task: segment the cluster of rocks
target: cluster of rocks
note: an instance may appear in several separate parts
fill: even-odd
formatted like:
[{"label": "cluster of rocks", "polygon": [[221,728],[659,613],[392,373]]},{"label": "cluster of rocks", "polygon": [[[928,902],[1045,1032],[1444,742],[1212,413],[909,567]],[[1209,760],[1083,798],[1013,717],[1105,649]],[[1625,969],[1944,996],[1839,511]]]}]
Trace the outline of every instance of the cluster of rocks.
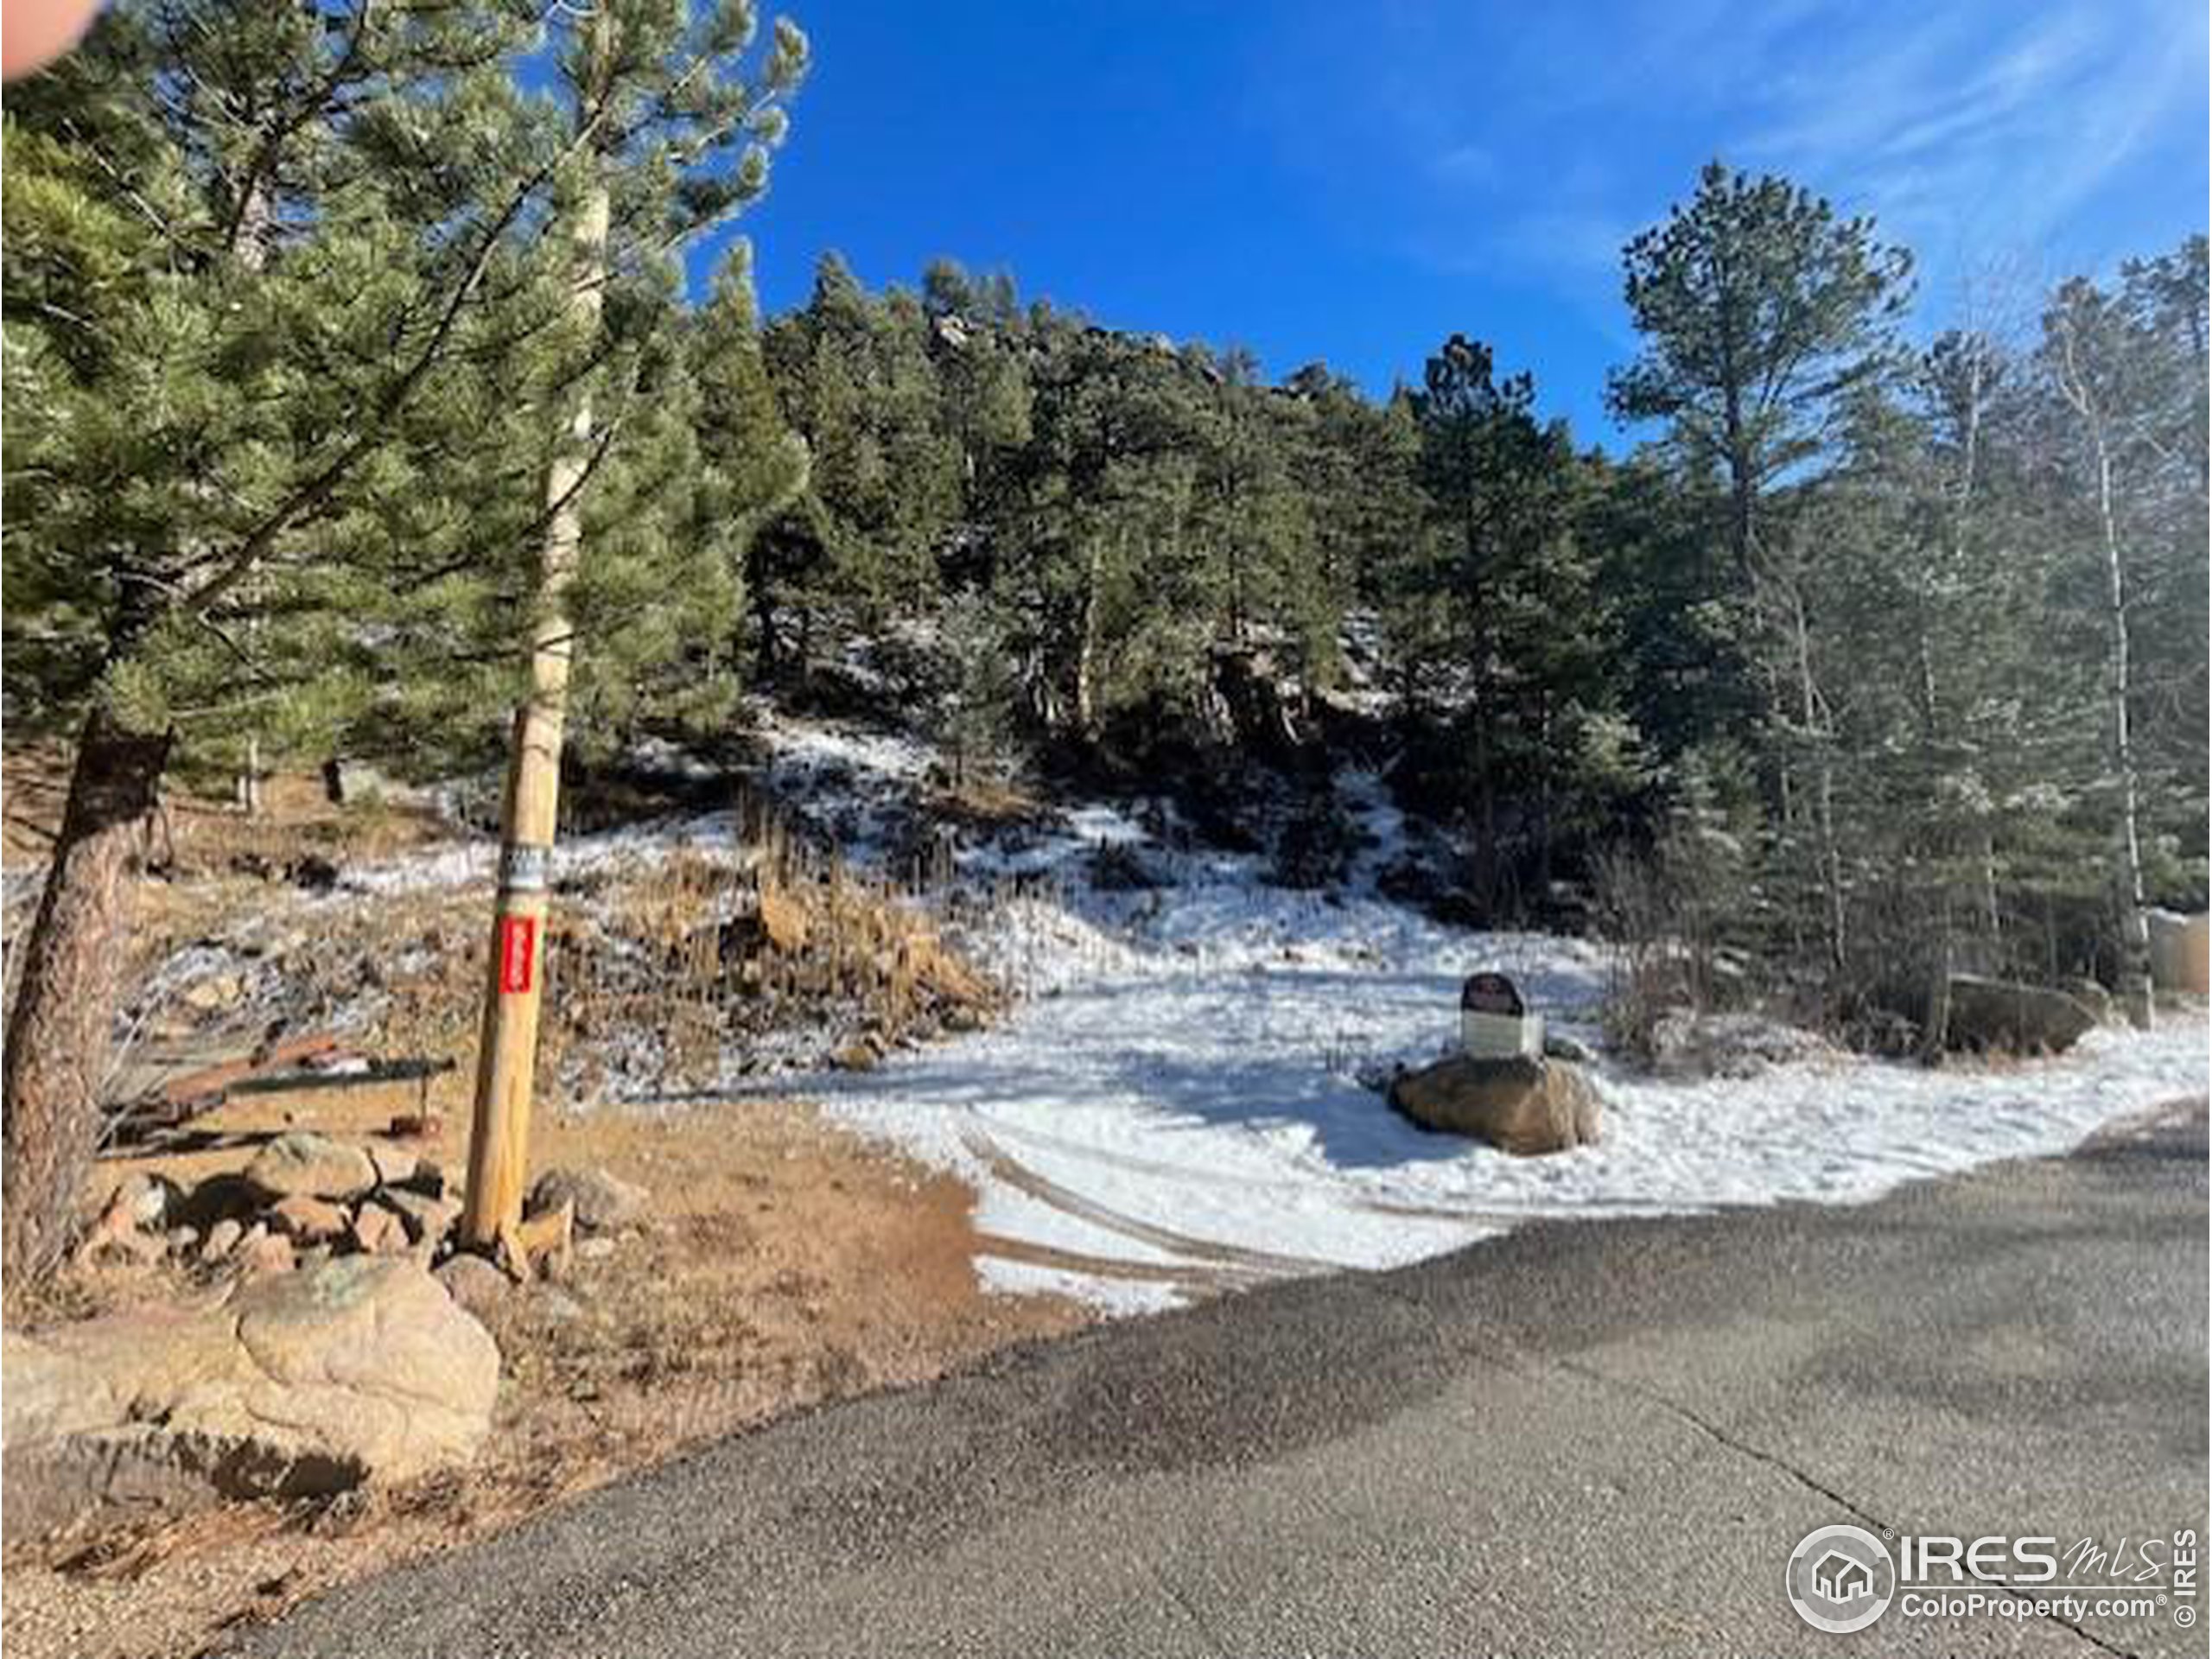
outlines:
[{"label": "cluster of rocks", "polygon": [[521,1225],[503,1233],[496,1261],[454,1248],[461,1204],[438,1166],[388,1141],[358,1142],[292,1130],[263,1146],[245,1169],[183,1187],[155,1175],[135,1174],[119,1185],[79,1255],[206,1268],[211,1284],[180,1302],[0,1337],[0,1479],[5,1483],[4,1536],[11,1541],[108,1517],[175,1512],[229,1499],[322,1495],[365,1483],[403,1480],[467,1462],[490,1432],[501,1357],[481,1318],[523,1278],[564,1276],[573,1255],[603,1255],[645,1214],[649,1195],[602,1170],[549,1169],[532,1187]]},{"label": "cluster of rocks", "polygon": [[971,1005],[952,1004],[941,1010],[928,1039],[912,1032],[893,1035],[878,1025],[863,1027],[828,1052],[824,1063],[835,1069],[851,1071],[875,1071],[894,1050],[912,1050],[924,1041],[946,1035],[969,1033],[982,1030],[987,1021],[982,1011]]},{"label": "cluster of rocks", "polygon": [[644,1217],[648,1194],[603,1170],[550,1169],[538,1178],[525,1202],[524,1224],[492,1260],[457,1249],[455,1230],[463,1205],[440,1165],[388,1140],[351,1141],[314,1131],[293,1130],[269,1141],[240,1173],[214,1175],[187,1190],[159,1175],[136,1173],[120,1184],[78,1251],[79,1262],[168,1260],[188,1269],[248,1280],[314,1268],[331,1260],[362,1256],[404,1259],[429,1272],[462,1305],[481,1313],[513,1282],[535,1276],[562,1277],[575,1255],[589,1259],[613,1252],[615,1234]]},{"label": "cluster of rocks", "polygon": [[78,1252],[81,1262],[119,1255],[144,1261],[166,1256],[185,1265],[235,1268],[245,1276],[288,1272],[336,1256],[353,1255],[407,1256],[427,1268],[447,1250],[462,1206],[440,1166],[390,1141],[351,1142],[318,1133],[296,1130],[280,1135],[259,1149],[243,1172],[213,1176],[188,1189],[156,1174],[135,1173],[120,1184]]}]

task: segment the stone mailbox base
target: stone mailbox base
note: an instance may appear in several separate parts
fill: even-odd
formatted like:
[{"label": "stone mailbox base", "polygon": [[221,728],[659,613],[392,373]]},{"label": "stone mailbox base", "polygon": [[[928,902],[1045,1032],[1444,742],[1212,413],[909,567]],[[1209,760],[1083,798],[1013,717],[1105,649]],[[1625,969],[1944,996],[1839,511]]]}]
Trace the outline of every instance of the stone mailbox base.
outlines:
[{"label": "stone mailbox base", "polygon": [[1500,1060],[1456,1056],[1396,1078],[1389,1092],[1392,1105],[1422,1127],[1475,1136],[1512,1154],[1531,1156],[1597,1142],[1600,1135],[1599,1103],[1596,1091],[1579,1070],[1564,1063],[1518,1056]]}]

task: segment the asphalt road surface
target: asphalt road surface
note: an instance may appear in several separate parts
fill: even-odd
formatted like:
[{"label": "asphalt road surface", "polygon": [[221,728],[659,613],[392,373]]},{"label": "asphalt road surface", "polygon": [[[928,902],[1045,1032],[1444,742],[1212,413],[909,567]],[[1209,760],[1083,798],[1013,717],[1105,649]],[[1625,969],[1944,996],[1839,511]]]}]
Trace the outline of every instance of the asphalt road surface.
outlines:
[{"label": "asphalt road surface", "polygon": [[339,1593],[248,1639],[255,1655],[500,1656],[1051,1655],[1444,1655],[2204,1654],[2206,1599],[2169,1601],[2154,1617],[1906,1617],[1898,1603],[1859,1635],[1823,1635],[1802,1624],[1783,1593],[1789,1554],[1808,1530],[1840,1521],[1913,1534],[2145,1540],[2207,1527],[2207,1149],[2202,1104],[2062,1160],[2001,1165],[1859,1206],[1535,1228],[1405,1270],[1300,1281],[1005,1356],[979,1372],[785,1421],[577,1502],[493,1541]]}]

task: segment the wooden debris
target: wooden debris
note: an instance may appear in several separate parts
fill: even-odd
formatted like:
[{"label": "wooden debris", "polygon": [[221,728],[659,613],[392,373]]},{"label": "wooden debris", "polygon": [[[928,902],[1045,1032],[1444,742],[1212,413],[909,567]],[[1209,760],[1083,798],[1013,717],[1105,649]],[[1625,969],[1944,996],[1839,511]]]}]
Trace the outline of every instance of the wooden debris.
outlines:
[{"label": "wooden debris", "polygon": [[188,1122],[224,1103],[232,1088],[249,1078],[326,1057],[334,1060],[346,1056],[334,1033],[323,1032],[279,1043],[266,1043],[237,1058],[178,1075],[137,1098],[111,1110],[104,1134],[103,1155],[111,1155],[121,1149],[162,1146]]},{"label": "wooden debris", "polygon": [[571,1198],[551,1209],[502,1228],[499,1236],[499,1264],[517,1283],[526,1283],[537,1275],[557,1279],[566,1276],[572,1262],[575,1208]]},{"label": "wooden debris", "polygon": [[455,1070],[453,1058],[412,1057],[387,1060],[346,1057],[352,1063],[259,1074],[245,1077],[231,1085],[228,1093],[238,1095],[337,1090],[372,1085],[397,1081],[423,1081]]}]

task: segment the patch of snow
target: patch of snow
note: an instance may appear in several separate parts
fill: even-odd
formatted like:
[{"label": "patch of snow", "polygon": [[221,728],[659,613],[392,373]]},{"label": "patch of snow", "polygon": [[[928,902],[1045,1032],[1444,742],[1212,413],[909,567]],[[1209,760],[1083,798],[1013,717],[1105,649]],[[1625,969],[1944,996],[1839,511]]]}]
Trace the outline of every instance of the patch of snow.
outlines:
[{"label": "patch of snow", "polygon": [[712,782],[720,776],[721,769],[665,738],[649,734],[634,741],[627,751],[630,763],[652,772],[695,782]]},{"label": "patch of snow", "polygon": [[1142,1281],[1116,1280],[986,1255],[977,1259],[977,1274],[986,1290],[1009,1294],[1056,1294],[1096,1306],[1113,1316],[1132,1316],[1169,1311],[1183,1305],[1185,1300],[1173,1284]]},{"label": "patch of snow", "polygon": [[893,850],[893,830],[934,761],[928,746],[899,734],[806,721],[762,711],[758,723],[772,756],[760,780],[772,796],[797,810],[804,821],[828,837],[846,858],[862,862],[881,861]]},{"label": "patch of snow", "polygon": [[[1031,993],[995,1031],[889,1059],[877,1072],[823,1079],[817,1090],[837,1119],[962,1174],[978,1187],[981,1224],[998,1236],[1155,1269],[1163,1261],[1262,1277],[1332,1268],[1384,1268],[1450,1249],[1530,1218],[1684,1212],[1793,1200],[1862,1202],[1910,1179],[1997,1159],[2063,1152],[2117,1115],[2206,1086],[2206,1035],[2202,1019],[2174,1021],[2150,1036],[2099,1031],[2064,1058],[1999,1069],[1962,1065],[1941,1072],[1840,1054],[1783,1059],[1752,1077],[1672,1082],[1595,1071],[1606,1116],[1600,1145],[1532,1160],[1416,1128],[1364,1084],[1453,1046],[1460,980],[1478,968],[1504,969],[1556,1028],[1595,1045],[1606,963],[1586,940],[1455,929],[1375,894],[1374,873],[1402,849],[1404,824],[1373,774],[1346,773],[1338,784],[1347,810],[1364,819],[1370,843],[1339,891],[1317,894],[1268,886],[1262,857],[1158,846],[1122,808],[1087,807],[1020,855],[1020,869],[1056,878],[1058,893],[1006,906],[966,931],[965,945]],[[1088,851],[1103,842],[1141,848],[1171,884],[1154,892],[1098,892],[1082,879]],[[1109,1311],[1128,1311],[1132,1284],[1104,1271],[1056,1277]],[[962,861],[978,873],[1007,868],[987,849]]]},{"label": "patch of snow", "polygon": [[[1999,1159],[2063,1152],[2114,1116],[2207,1086],[2202,1016],[2172,1019],[2150,1036],[2102,1030],[2049,1062],[1932,1071],[1841,1054],[1792,1056],[1784,1044],[1755,1076],[1671,1082],[1594,1069],[1606,1112],[1600,1145],[1526,1160],[1410,1125],[1370,1085],[1453,1046],[1460,979],[1479,968],[1509,971],[1553,1027],[1595,1046],[1606,959],[1590,941],[1453,928],[1380,896],[1377,873],[1407,852],[1408,828],[1376,772],[1348,770],[1336,780],[1339,803],[1366,833],[1344,881],[1326,892],[1271,886],[1267,856],[1194,846],[1166,801],[1079,804],[1030,827],[954,849],[962,889],[945,902],[945,933],[1021,999],[999,1027],[809,1083],[833,1116],[973,1183],[980,1229],[1040,1255],[1129,1266],[1131,1277],[984,1255],[978,1269],[998,1289],[1053,1288],[1121,1314],[1173,1305],[1182,1284],[1219,1287],[1338,1267],[1385,1268],[1452,1249],[1533,1217],[1657,1214],[1786,1201],[1863,1202],[1904,1181]],[[883,858],[934,762],[925,743],[767,712],[767,788],[855,859]],[[556,850],[556,878],[689,850],[737,857],[733,817],[719,812],[575,838]],[[491,880],[490,842],[431,851],[347,874],[348,887],[384,893]],[[1139,853],[1159,887],[1106,890],[1088,878],[1102,847]]]},{"label": "patch of snow", "polygon": [[[1755,1077],[1675,1084],[1598,1072],[1606,1122],[1599,1146],[1529,1160],[1413,1127],[1357,1080],[1368,1057],[1417,1063],[1451,1042],[1459,977],[1478,964],[1506,963],[1543,1007],[1572,1008],[1595,992],[1593,965],[1573,943],[1470,936],[1426,960],[1293,966],[1155,961],[1150,970],[1101,976],[1020,1006],[998,1031],[888,1060],[879,1072],[826,1081],[822,1089],[836,1118],[959,1172],[980,1188],[979,1219],[991,1232],[1110,1258],[1157,1264],[1161,1235],[1323,1267],[1382,1268],[1440,1253],[1530,1217],[1693,1211],[1786,1200],[1865,1201],[1909,1179],[1961,1169],[1987,1160],[2063,1152],[2115,1115],[2205,1087],[2205,1033],[2190,1020],[2146,1036],[2098,1032],[2067,1057],[2007,1069],[1933,1071],[1855,1058],[1777,1065]],[[1008,1185],[1008,1171],[1079,1205],[1083,1224]]]},{"label": "patch of snow", "polygon": [[[675,815],[556,842],[550,861],[554,882],[649,868],[679,852],[734,864],[746,855],[737,839],[738,825],[734,811],[721,810],[691,815]],[[348,893],[390,895],[443,890],[492,882],[497,866],[498,843],[489,837],[439,846],[344,869],[331,896],[341,901]]]}]

